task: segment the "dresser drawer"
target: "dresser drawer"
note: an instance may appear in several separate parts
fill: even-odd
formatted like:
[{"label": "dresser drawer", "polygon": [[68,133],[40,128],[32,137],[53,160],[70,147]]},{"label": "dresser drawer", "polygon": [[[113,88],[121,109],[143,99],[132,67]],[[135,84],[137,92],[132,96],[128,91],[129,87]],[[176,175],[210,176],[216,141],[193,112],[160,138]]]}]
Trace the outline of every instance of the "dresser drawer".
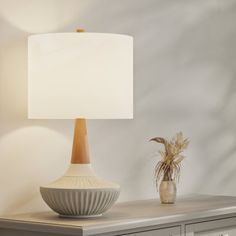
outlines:
[{"label": "dresser drawer", "polygon": [[231,228],[227,229],[223,229],[219,231],[219,230],[214,231],[210,231],[201,233],[197,233],[194,235],[199,236],[236,236],[236,228],[234,229],[230,229]]},{"label": "dresser drawer", "polygon": [[130,234],[127,234],[127,236],[180,236],[181,234],[181,228],[179,227],[171,227],[169,228],[154,230],[147,231]]},{"label": "dresser drawer", "polygon": [[187,224],[185,228],[186,234],[186,236],[236,236],[236,217],[230,217],[232,218],[228,218],[216,220],[211,220],[204,222],[189,224]]}]

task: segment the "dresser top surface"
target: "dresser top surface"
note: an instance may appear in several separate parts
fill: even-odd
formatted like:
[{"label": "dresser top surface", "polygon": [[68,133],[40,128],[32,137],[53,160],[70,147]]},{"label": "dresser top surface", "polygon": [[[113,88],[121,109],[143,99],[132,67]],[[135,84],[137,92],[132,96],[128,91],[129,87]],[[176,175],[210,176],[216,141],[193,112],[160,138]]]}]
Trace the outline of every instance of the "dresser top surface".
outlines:
[{"label": "dresser top surface", "polygon": [[223,215],[236,214],[236,197],[224,196],[196,195],[190,196],[180,197],[175,204],[160,204],[158,199],[141,200],[137,201],[116,203],[116,205],[101,217],[86,219],[77,219],[61,218],[53,212],[38,212],[4,216],[0,217],[0,227],[9,227],[29,225],[32,227],[43,226],[47,227],[51,226],[55,228],[66,229],[80,229],[84,232],[87,231],[91,233],[94,232],[104,232],[115,231],[116,229],[123,230],[141,227],[147,227],[178,222],[187,221],[209,217],[214,217]]}]

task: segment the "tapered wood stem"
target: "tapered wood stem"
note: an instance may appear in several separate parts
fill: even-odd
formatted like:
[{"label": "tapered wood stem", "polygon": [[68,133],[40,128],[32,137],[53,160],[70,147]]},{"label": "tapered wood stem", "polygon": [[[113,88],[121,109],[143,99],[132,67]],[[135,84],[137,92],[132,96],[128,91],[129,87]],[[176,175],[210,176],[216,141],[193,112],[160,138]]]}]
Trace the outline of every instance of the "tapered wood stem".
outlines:
[{"label": "tapered wood stem", "polygon": [[90,163],[89,153],[88,148],[87,136],[86,121],[85,119],[76,119],[75,121],[74,136],[72,152],[71,163],[74,164],[86,164]]},{"label": "tapered wood stem", "polygon": [[[87,135],[86,120],[84,119],[76,119],[75,121],[74,136],[72,152],[71,163],[74,164],[89,164],[90,162],[88,147]],[[84,32],[84,29],[77,29],[76,32]]]}]

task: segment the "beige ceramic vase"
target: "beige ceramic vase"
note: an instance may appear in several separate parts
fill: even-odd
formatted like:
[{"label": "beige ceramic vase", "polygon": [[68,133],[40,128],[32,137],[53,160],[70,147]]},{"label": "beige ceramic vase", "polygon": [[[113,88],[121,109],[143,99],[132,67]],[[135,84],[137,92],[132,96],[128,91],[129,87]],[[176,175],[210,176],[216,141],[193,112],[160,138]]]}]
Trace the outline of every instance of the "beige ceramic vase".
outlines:
[{"label": "beige ceramic vase", "polygon": [[161,181],[159,188],[160,200],[162,204],[171,204],[175,203],[176,198],[176,194],[177,190],[176,189],[176,185],[174,181],[163,181],[165,180]]}]

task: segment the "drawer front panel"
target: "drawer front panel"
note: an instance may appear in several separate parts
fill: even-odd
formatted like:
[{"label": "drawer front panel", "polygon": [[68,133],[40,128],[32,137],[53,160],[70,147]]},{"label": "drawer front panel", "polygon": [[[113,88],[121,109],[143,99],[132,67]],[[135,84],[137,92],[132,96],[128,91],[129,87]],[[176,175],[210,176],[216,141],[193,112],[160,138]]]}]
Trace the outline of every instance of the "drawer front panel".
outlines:
[{"label": "drawer front panel", "polygon": [[127,236],[180,236],[181,234],[181,228],[179,227],[172,227],[168,228],[155,230],[153,230],[142,232],[130,234],[127,234]]},{"label": "drawer front panel", "polygon": [[236,228],[234,229],[225,229],[218,231],[219,230],[215,231],[211,231],[199,233],[195,233],[194,235],[199,236],[235,236],[236,234]]},{"label": "drawer front panel", "polygon": [[186,236],[236,236],[236,217],[233,217],[229,218],[216,220],[212,220],[204,222],[199,223],[187,224],[185,228],[186,234]]}]

